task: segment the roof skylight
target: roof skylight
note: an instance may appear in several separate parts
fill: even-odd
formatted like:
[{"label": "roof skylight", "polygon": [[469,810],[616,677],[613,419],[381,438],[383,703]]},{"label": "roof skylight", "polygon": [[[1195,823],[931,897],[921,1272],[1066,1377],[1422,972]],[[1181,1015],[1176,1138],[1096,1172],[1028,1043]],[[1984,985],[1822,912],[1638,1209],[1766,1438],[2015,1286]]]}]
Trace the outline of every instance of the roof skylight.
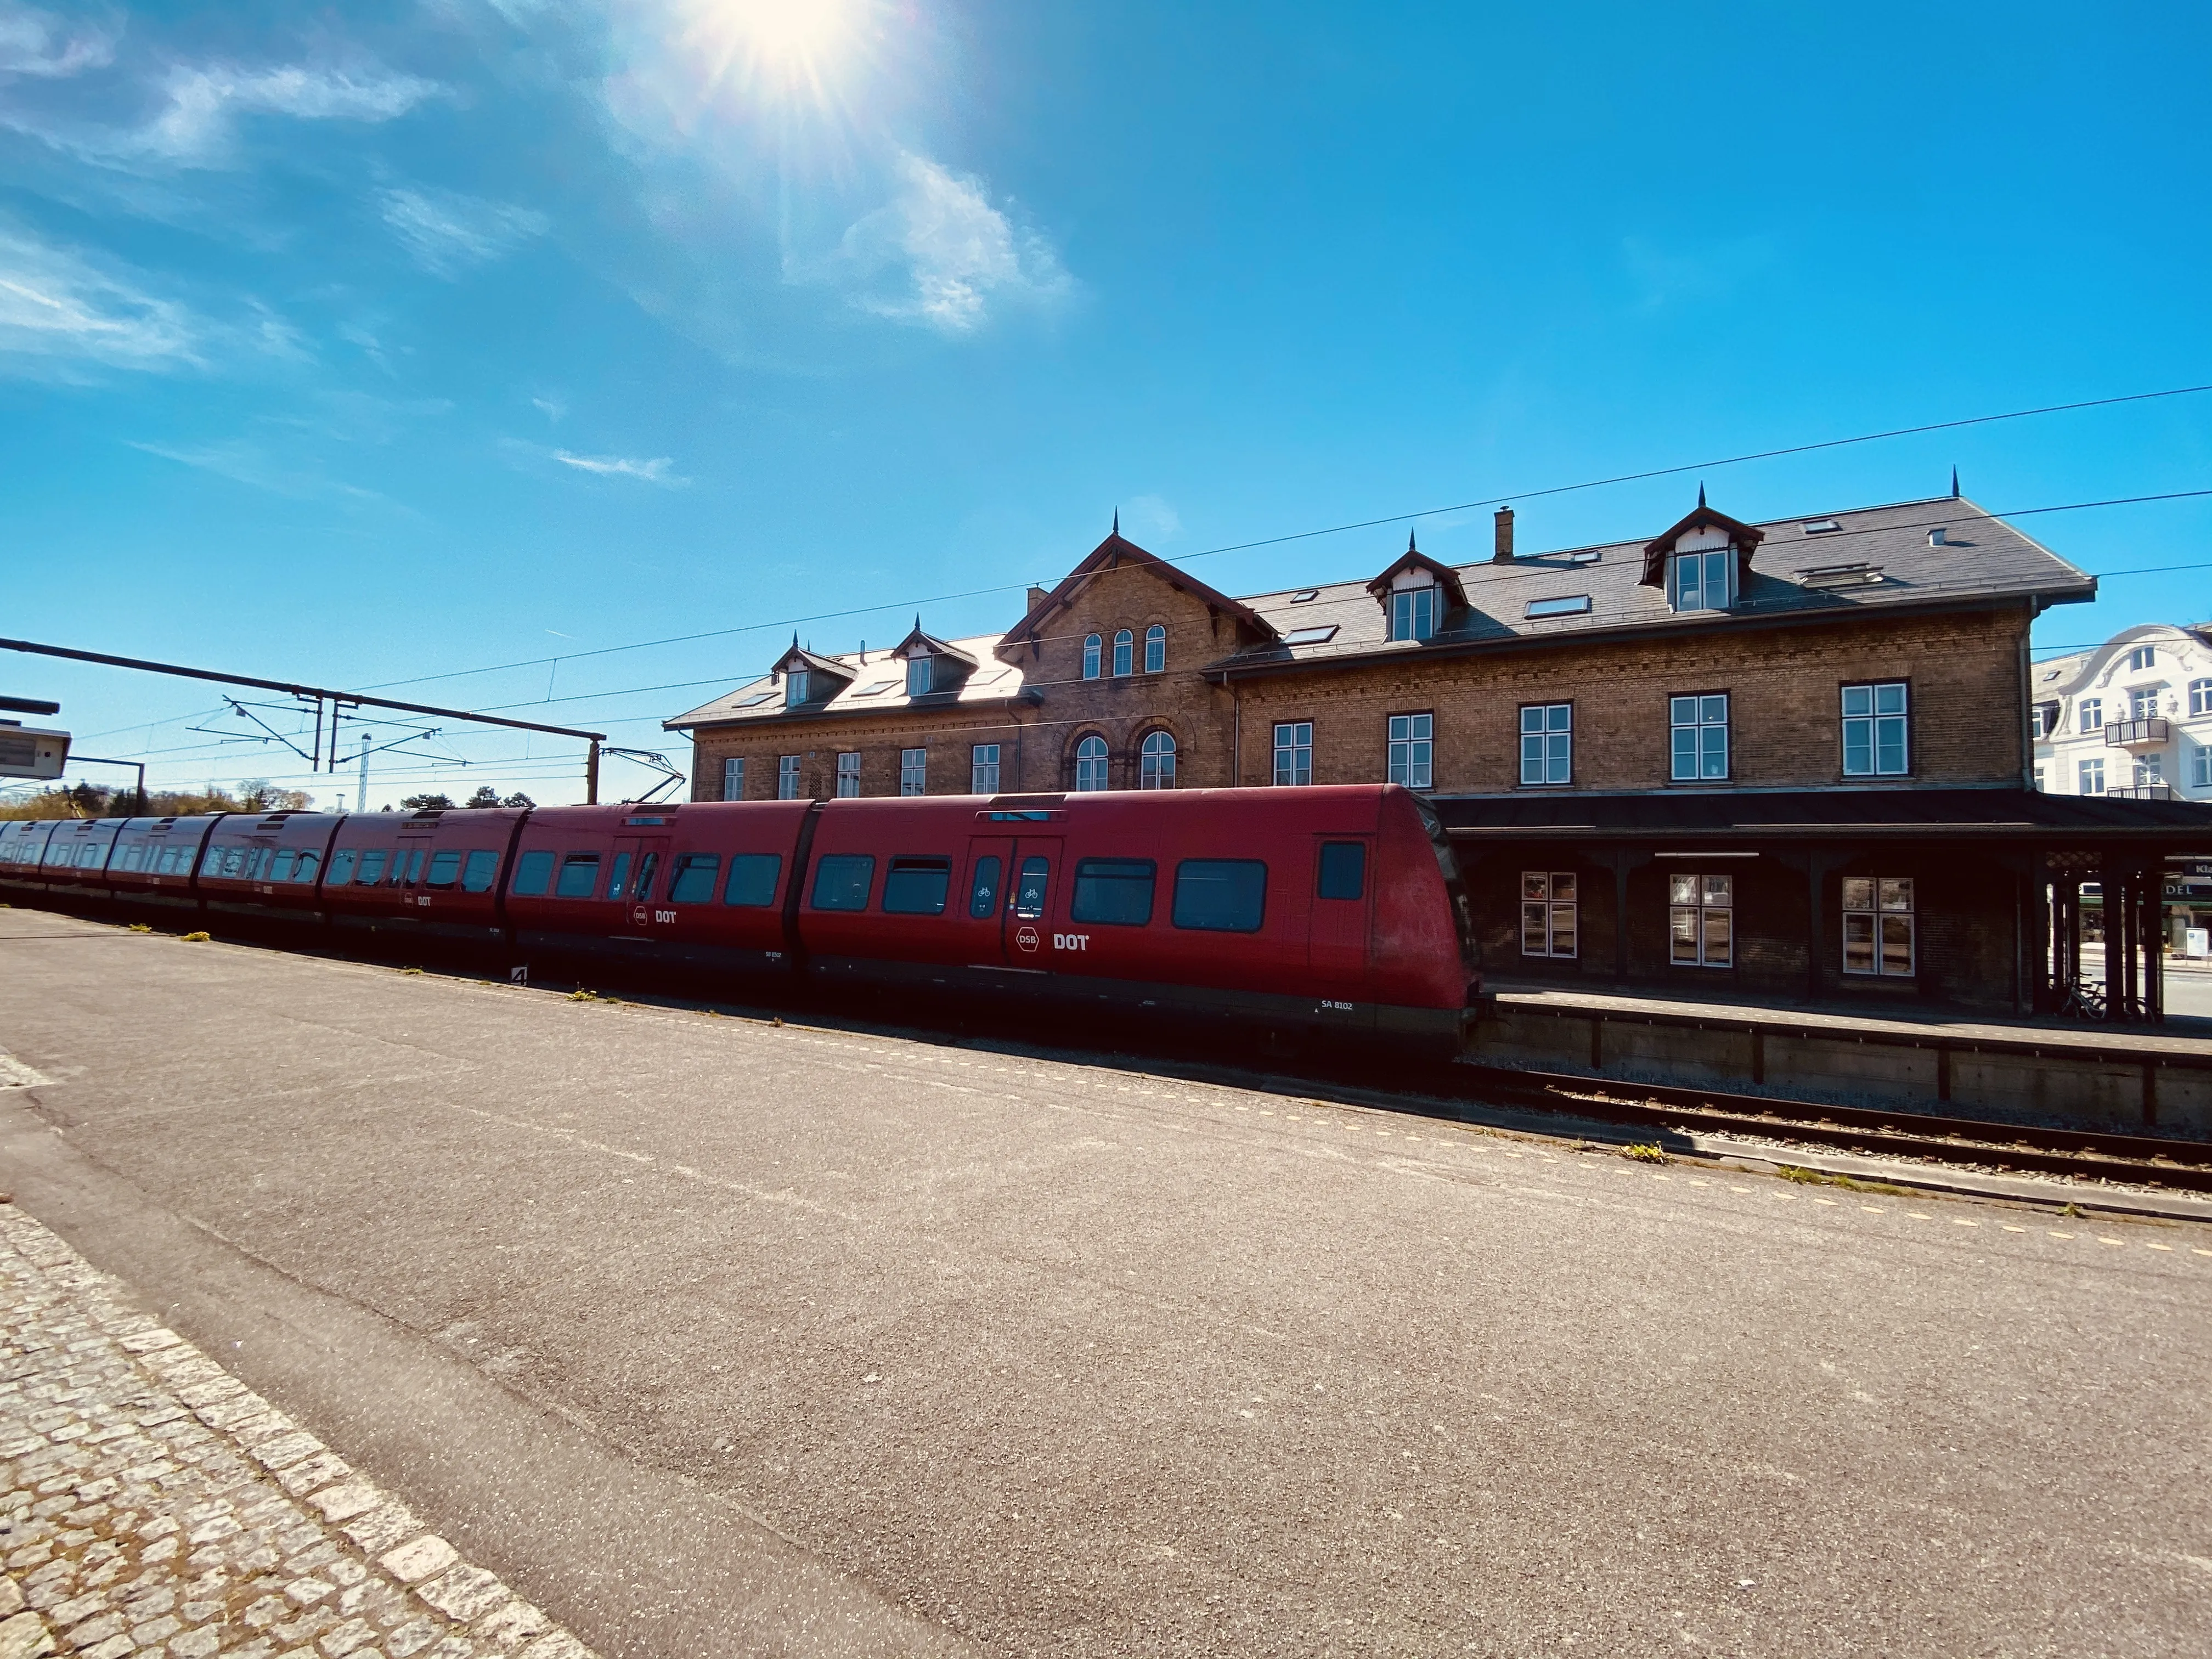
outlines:
[{"label": "roof skylight", "polygon": [[884,679],[872,683],[853,694],[856,697],[867,697],[879,695],[899,683],[894,679]]},{"label": "roof skylight", "polygon": [[1589,613],[1591,609],[1591,599],[1588,593],[1536,599],[1528,602],[1524,614],[1527,618],[1536,619]]},{"label": "roof skylight", "polygon": [[1835,519],[1823,519],[1803,522],[1802,528],[1805,534],[1811,535],[1823,534],[1838,532],[1842,527]]},{"label": "roof skylight", "polygon": [[1296,629],[1285,637],[1285,644],[1291,646],[1298,646],[1319,644],[1330,641],[1338,631],[1338,625],[1329,624]]},{"label": "roof skylight", "polygon": [[772,691],[763,690],[738,700],[732,707],[742,708],[753,707],[768,701],[775,694]]},{"label": "roof skylight", "polygon": [[1310,602],[1317,598],[1318,589],[1309,589],[1296,592],[1289,601],[1293,604],[1301,604]]},{"label": "roof skylight", "polygon": [[1880,584],[1884,579],[1882,566],[1858,561],[1851,563],[1810,568],[1797,572],[1802,586],[1814,588],[1831,589]]}]

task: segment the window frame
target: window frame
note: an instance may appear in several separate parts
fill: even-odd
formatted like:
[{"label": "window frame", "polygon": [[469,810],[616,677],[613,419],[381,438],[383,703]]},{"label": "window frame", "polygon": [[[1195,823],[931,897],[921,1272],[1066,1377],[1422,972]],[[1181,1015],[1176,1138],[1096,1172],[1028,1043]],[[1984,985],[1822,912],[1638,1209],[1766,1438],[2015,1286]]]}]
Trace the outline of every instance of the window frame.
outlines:
[{"label": "window frame", "polygon": [[2187,682],[2186,690],[2189,717],[2195,718],[2212,714],[2212,677],[2201,677]]},{"label": "window frame", "polygon": [[931,695],[935,690],[934,656],[926,653],[906,659],[906,695],[910,698]]},{"label": "window frame", "polygon": [[1073,752],[1074,771],[1073,789],[1074,793],[1105,793],[1110,790],[1111,749],[1103,734],[1090,732],[1079,738]]},{"label": "window frame", "polygon": [[[1724,611],[1732,610],[1735,593],[1735,550],[1734,547],[1673,552],[1668,555],[1668,593],[1670,610],[1678,614],[1711,611]],[[1684,604],[1681,578],[1684,564],[1695,561],[1699,576],[1697,604]],[[1721,603],[1711,603],[1711,579],[1717,563],[1720,579]]]},{"label": "window frame", "polygon": [[2149,672],[2156,667],[2156,650],[2154,646],[2144,645],[2130,648],[2128,662],[2128,672]]},{"label": "window frame", "polygon": [[1389,595],[1388,636],[1390,641],[1425,642],[1435,637],[1440,600],[1438,585],[1432,581],[1393,589]]},{"label": "window frame", "polygon": [[[1518,705],[1519,787],[1528,788],[1557,788],[1574,786],[1574,699],[1563,702]],[[1552,778],[1553,738],[1565,739],[1565,777]],[[1537,769],[1541,775],[1531,779],[1529,741],[1533,737],[1541,742]],[[1554,726],[1551,720],[1555,711],[1565,711],[1565,725]],[[1540,724],[1532,730],[1528,720],[1532,713],[1542,716]]]},{"label": "window frame", "polygon": [[744,796],[746,763],[744,757],[725,757],[722,763],[722,790],[721,798],[724,801],[742,800]]},{"label": "window frame", "polygon": [[1163,623],[1155,623],[1148,626],[1144,635],[1145,650],[1144,672],[1148,674],[1164,673],[1165,665],[1166,629]]},{"label": "window frame", "polygon": [[1103,641],[1101,635],[1094,633],[1087,635],[1084,640],[1082,678],[1087,681],[1102,678]]},{"label": "window frame", "polygon": [[903,798],[922,797],[927,794],[927,767],[928,748],[925,746],[903,748],[900,751],[900,795]]},{"label": "window frame", "polygon": [[[713,903],[721,882],[721,856],[716,853],[686,850],[672,857],[665,902],[671,905]],[[692,896],[683,890],[703,872],[704,894]]]},{"label": "window frame", "polygon": [[[782,855],[779,853],[737,852],[730,855],[727,868],[720,880],[719,902],[726,908],[774,908],[781,882]],[[764,860],[768,868],[767,895],[757,900],[748,898],[742,901],[734,896],[741,874],[756,878]]]},{"label": "window frame", "polygon": [[[1841,879],[1838,902],[1841,916],[1840,958],[1841,973],[1849,980],[1905,980],[1917,977],[1917,915],[1915,877],[1844,876]],[[1901,970],[1893,972],[1887,964],[1886,921],[1902,918],[1908,964]],[[1854,945],[1862,943],[1868,949],[1869,966],[1852,967],[1851,956]],[[1903,885],[1906,902],[1901,908],[1887,904],[1887,887]],[[1854,886],[1862,884],[1865,885],[1869,903],[1857,906],[1852,902]],[[1868,921],[1863,941],[1853,939],[1854,919],[1864,917]]]},{"label": "window frame", "polygon": [[[556,898],[589,900],[596,897],[599,891],[599,879],[604,860],[599,852],[571,852],[562,854],[557,864],[550,896]],[[569,872],[573,868],[581,878],[580,883],[572,885]]]},{"label": "window frame", "polygon": [[[1340,838],[1322,841],[1316,852],[1315,897],[1318,901],[1334,902],[1358,902],[1366,896],[1367,843],[1363,840]],[[1348,862],[1352,865],[1352,891],[1342,891],[1342,866]],[[1349,853],[1349,860],[1340,855]]]},{"label": "window frame", "polygon": [[2101,732],[2105,724],[2103,699],[2101,696],[2083,697],[2077,700],[2077,732],[2085,734],[2094,732]]},{"label": "window frame", "polygon": [[838,799],[858,799],[860,794],[861,751],[838,751],[836,757],[835,796]]},{"label": "window frame", "polygon": [[[1106,856],[1079,857],[1071,873],[1070,921],[1089,925],[1139,927],[1150,925],[1156,908],[1158,866],[1155,860]],[[1142,882],[1144,898],[1141,915],[1111,915],[1091,902],[1100,895],[1096,884],[1110,881],[1133,888],[1139,880]]]},{"label": "window frame", "polygon": [[798,669],[786,672],[785,703],[787,709],[802,707],[808,702],[811,690],[811,670]]},{"label": "window frame", "polygon": [[1386,781],[1419,791],[1433,789],[1434,710],[1420,710],[1386,715]]},{"label": "window frame", "polygon": [[2106,767],[2104,756],[2081,757],[2076,763],[2077,793],[2083,796],[2101,795],[2106,792]]},{"label": "window frame", "polygon": [[[1252,934],[1265,931],[1269,870],[1265,860],[1193,858],[1179,860],[1176,866],[1170,908],[1170,926],[1180,931]],[[1194,872],[1215,867],[1255,868],[1260,872],[1257,908],[1248,925],[1187,920],[1185,881]]]},{"label": "window frame", "polygon": [[[942,916],[950,902],[954,860],[945,855],[894,855],[889,860],[877,906],[884,915]],[[893,906],[894,885],[901,876],[943,877],[934,890],[935,905],[907,903]],[[901,898],[911,897],[902,890]]]},{"label": "window frame", "polygon": [[[1313,782],[1313,757],[1315,721],[1310,720],[1273,722],[1273,787],[1310,787]],[[1303,776],[1299,775],[1298,758],[1304,757]],[[1285,756],[1290,757],[1289,775],[1285,775]],[[1285,732],[1291,733],[1290,742],[1285,741]]]},{"label": "window frame", "polygon": [[1161,727],[1147,732],[1139,744],[1140,790],[1173,790],[1176,787],[1180,748],[1173,733]]},{"label": "window frame", "polygon": [[1129,629],[1117,629],[1113,637],[1112,655],[1112,677],[1117,678],[1130,677],[1134,672],[1134,635]]},{"label": "window frame", "polygon": [[[1726,690],[1673,694],[1668,696],[1669,761],[1671,783],[1705,783],[1730,781],[1733,764],[1732,695]],[[1705,772],[1707,734],[1717,729],[1719,734],[1721,769],[1717,773]],[[1681,745],[1684,733],[1692,734],[1692,771],[1683,773]],[[1716,701],[1720,704],[1720,718],[1717,722],[1707,718],[1708,705]],[[1692,704],[1692,719],[1686,721],[1680,718],[1682,703]]]},{"label": "window frame", "polygon": [[2129,713],[2128,718],[2132,721],[2160,718],[2159,707],[2163,685],[2130,687],[2127,691]]},{"label": "window frame", "polygon": [[[1882,680],[1838,682],[1839,776],[1848,779],[1905,778],[1913,776],[1911,713],[1913,702],[1912,682],[1909,677]],[[1902,764],[1891,769],[1882,767],[1882,721],[1896,720],[1901,728]],[[1851,769],[1851,733],[1854,722],[1865,722],[1869,765],[1866,769]],[[1902,709],[1885,713],[1881,707],[1883,691],[1893,689],[1902,692]],[[1869,693],[1867,712],[1854,714],[1850,708],[1850,693],[1861,690]]]},{"label": "window frame", "polygon": [[[1519,939],[1521,953],[1525,957],[1551,960],[1577,960],[1579,953],[1579,871],[1524,871],[1521,872]],[[1532,918],[1540,925],[1544,948],[1536,951],[1530,948]],[[1564,950],[1559,948],[1561,913],[1565,914],[1567,943]],[[1541,884],[1540,892],[1532,887],[1532,884]]]},{"label": "window frame", "polygon": [[[874,892],[876,858],[873,854],[829,854],[815,860],[812,879],[810,884],[807,908],[811,911],[827,914],[858,914],[866,912]],[[843,872],[854,866],[865,866],[856,902],[823,903],[824,881],[835,867],[850,891],[850,881]]]},{"label": "window frame", "polygon": [[799,754],[779,755],[776,799],[785,800],[799,799],[801,762],[803,757]]},{"label": "window frame", "polygon": [[[978,795],[994,795],[1000,793],[1001,745],[996,743],[971,744],[971,793]],[[989,759],[983,758],[987,750]]]},{"label": "window frame", "polygon": [[[465,851],[459,882],[460,890],[471,894],[489,892],[495,886],[501,854],[494,849],[475,848]],[[313,855],[308,854],[303,858],[303,864]]]},{"label": "window frame", "polygon": [[[1738,932],[1735,923],[1736,870],[1668,870],[1665,872],[1668,884],[1668,966],[1730,970],[1738,965]],[[1696,955],[1686,959],[1677,951],[1679,921],[1686,913],[1693,918],[1692,936]],[[1709,954],[1713,932],[1711,917],[1725,916],[1723,957],[1716,961]],[[1714,883],[1723,884],[1722,902],[1715,902],[1712,896]],[[1692,883],[1689,898],[1683,897],[1677,884]]]}]

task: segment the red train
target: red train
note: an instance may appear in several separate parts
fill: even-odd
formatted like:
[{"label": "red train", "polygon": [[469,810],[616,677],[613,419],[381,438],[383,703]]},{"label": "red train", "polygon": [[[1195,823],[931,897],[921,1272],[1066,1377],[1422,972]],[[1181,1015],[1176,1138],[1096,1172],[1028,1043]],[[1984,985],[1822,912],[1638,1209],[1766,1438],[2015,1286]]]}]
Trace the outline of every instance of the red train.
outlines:
[{"label": "red train", "polygon": [[1000,797],[949,797],[339,815],[304,812],[0,824],[0,892],[193,914],[288,935],[352,935],[404,953],[443,945],[503,960],[578,967],[613,960],[695,977],[870,988],[1236,1020],[1283,1032],[1353,1034],[1455,1048],[1480,981],[1467,899],[1440,823],[1414,793],[1389,786]]}]

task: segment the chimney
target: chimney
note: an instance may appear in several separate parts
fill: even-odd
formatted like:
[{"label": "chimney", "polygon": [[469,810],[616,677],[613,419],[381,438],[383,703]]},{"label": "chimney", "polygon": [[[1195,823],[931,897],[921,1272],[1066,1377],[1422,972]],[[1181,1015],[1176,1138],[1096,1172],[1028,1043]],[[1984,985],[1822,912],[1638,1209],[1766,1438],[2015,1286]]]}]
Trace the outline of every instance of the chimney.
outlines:
[{"label": "chimney", "polygon": [[1028,587],[1027,615],[1034,613],[1049,596],[1047,589],[1033,585]]},{"label": "chimney", "polygon": [[1495,544],[1492,562],[1500,563],[1512,562],[1514,558],[1514,510],[1509,507],[1498,508],[1495,515]]}]

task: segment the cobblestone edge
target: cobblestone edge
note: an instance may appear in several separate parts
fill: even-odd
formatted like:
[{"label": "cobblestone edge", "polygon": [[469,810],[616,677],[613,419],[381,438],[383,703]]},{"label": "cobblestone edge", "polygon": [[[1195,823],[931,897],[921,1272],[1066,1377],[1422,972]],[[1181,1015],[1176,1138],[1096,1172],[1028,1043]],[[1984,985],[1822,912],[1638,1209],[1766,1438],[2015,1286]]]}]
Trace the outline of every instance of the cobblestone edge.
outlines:
[{"label": "cobblestone edge", "polygon": [[90,1659],[159,1655],[180,1659],[597,1659],[584,1644],[424,1526],[410,1510],[176,1334],[130,1309],[122,1288],[21,1209],[0,1200],[0,1659],[71,1653]]}]

